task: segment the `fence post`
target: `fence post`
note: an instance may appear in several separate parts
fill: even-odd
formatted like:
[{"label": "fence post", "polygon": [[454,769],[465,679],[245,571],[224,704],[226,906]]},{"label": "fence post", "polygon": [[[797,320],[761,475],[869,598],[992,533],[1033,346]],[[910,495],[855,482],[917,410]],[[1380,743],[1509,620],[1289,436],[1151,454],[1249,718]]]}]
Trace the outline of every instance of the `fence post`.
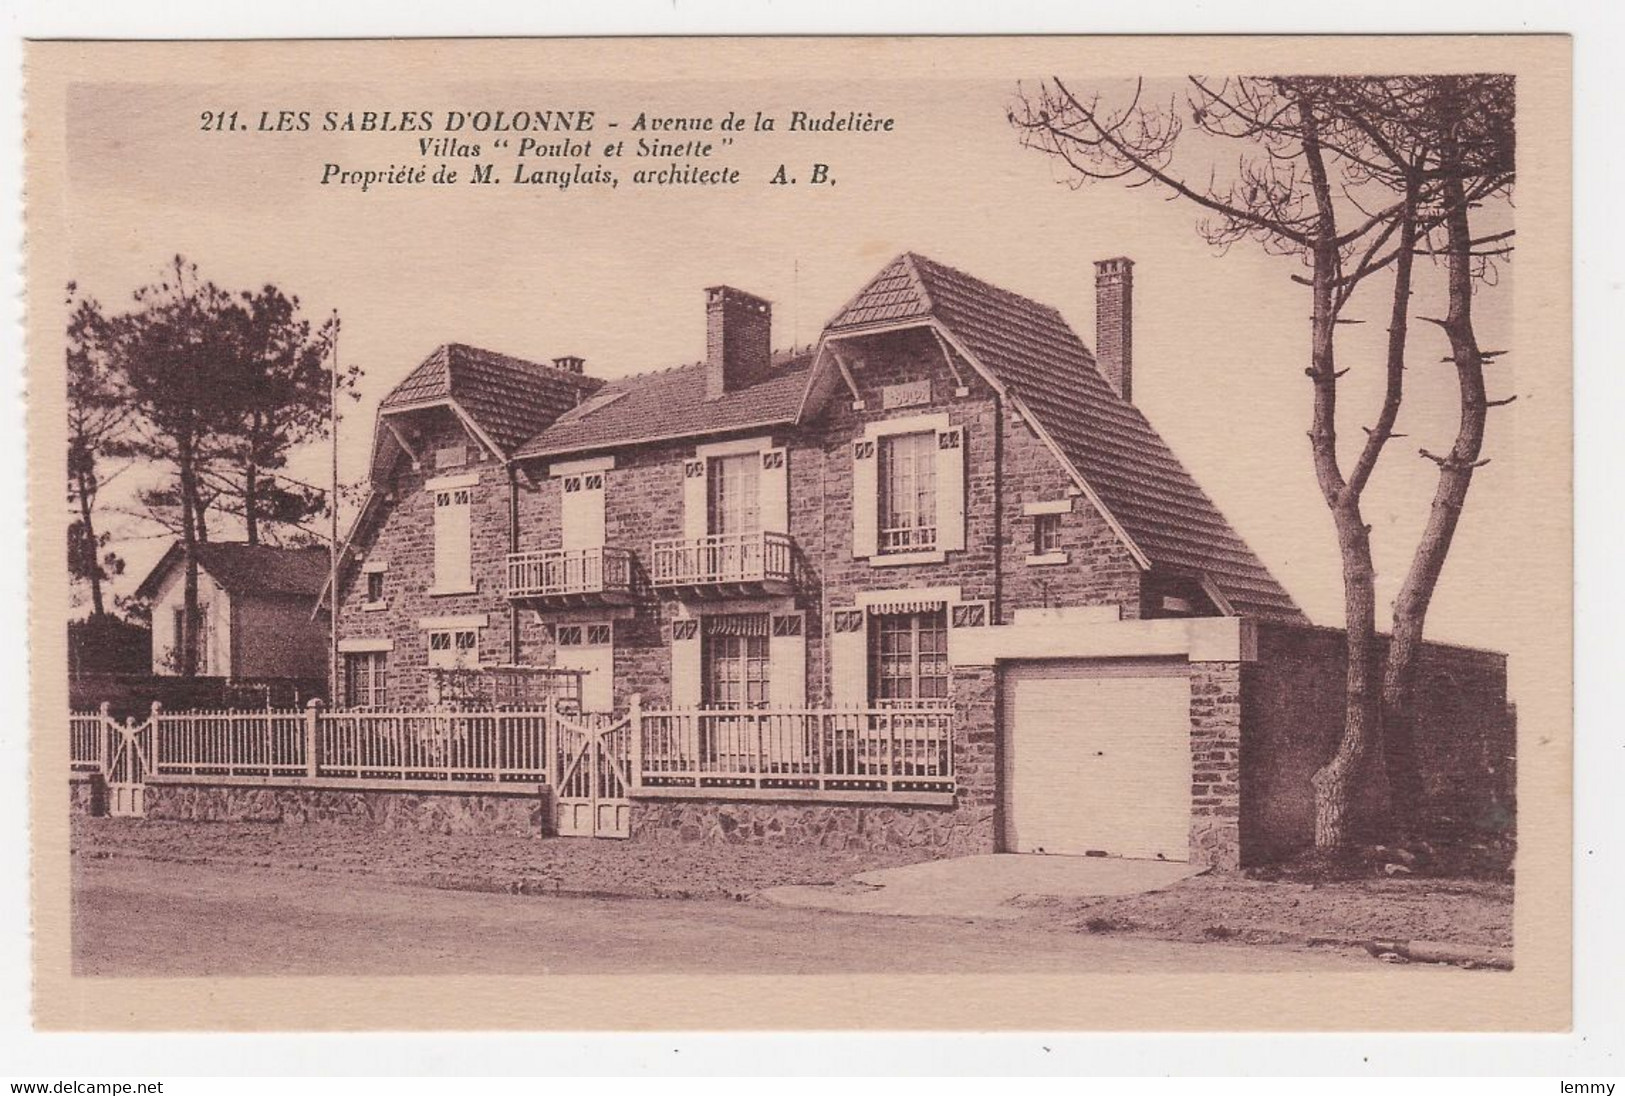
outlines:
[{"label": "fence post", "polygon": [[630,789],[641,787],[642,777],[643,732],[642,721],[641,693],[633,693],[629,698],[629,704],[627,716],[628,732],[630,736]]},{"label": "fence post", "polygon": [[555,689],[549,687],[545,697],[543,723],[544,777],[546,784],[557,787],[557,697]]},{"label": "fence post", "polygon": [[106,778],[108,762],[111,755],[109,733],[114,721],[111,714],[111,702],[103,701],[99,707],[100,720],[96,740],[97,755],[96,760],[98,770]]},{"label": "fence post", "polygon": [[305,711],[305,744],[307,777],[316,778],[319,774],[319,734],[320,716],[323,705],[321,697],[312,697],[307,703]]},{"label": "fence post", "polygon": [[155,773],[159,770],[160,756],[160,718],[162,711],[162,702],[154,701],[151,706],[150,715],[150,743],[146,766],[147,772]]}]

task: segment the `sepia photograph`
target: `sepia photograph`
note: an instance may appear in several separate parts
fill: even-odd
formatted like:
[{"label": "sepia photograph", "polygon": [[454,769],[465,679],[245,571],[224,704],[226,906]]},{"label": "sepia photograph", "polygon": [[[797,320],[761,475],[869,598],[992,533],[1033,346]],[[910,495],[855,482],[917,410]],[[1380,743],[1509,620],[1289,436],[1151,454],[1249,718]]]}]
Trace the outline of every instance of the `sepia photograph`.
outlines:
[{"label": "sepia photograph", "polygon": [[[50,1027],[1023,1027],[1553,1030],[1569,1023],[1570,553],[1567,156],[1568,43],[1537,37],[1393,42],[1045,39],[147,43],[29,44],[30,464],[35,569],[33,783],[38,1022]],[[503,979],[524,1004],[496,1019],[481,1000],[455,1016],[433,979]],[[635,987],[668,979],[699,989],[691,1001]]]}]

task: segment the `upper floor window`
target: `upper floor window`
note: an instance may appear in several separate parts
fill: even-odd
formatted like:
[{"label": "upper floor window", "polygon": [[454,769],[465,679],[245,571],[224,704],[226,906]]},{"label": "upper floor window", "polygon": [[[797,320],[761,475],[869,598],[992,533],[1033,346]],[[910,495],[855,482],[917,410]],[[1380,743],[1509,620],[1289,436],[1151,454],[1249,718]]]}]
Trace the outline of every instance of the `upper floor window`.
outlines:
[{"label": "upper floor window", "polygon": [[378,604],[383,601],[385,594],[385,573],[381,571],[371,571],[366,574],[366,600],[368,604]]},{"label": "upper floor window", "polygon": [[761,528],[760,477],[762,458],[759,453],[752,452],[710,458],[708,472],[708,532],[712,535],[755,532]]},{"label": "upper floor window", "polygon": [[1061,531],[1061,513],[1041,513],[1034,516],[1033,523],[1033,554],[1041,556],[1061,551],[1060,537]]},{"label": "upper floor window", "polygon": [[886,436],[880,439],[879,454],[879,553],[930,551],[937,546],[937,486],[936,471],[938,436],[934,431]]}]

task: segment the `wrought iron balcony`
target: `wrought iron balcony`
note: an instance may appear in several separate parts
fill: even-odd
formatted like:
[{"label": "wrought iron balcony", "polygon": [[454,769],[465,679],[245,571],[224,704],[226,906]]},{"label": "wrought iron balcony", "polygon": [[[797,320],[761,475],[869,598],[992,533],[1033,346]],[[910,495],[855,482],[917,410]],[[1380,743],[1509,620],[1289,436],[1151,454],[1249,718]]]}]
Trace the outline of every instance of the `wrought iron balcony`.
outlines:
[{"label": "wrought iron balcony", "polygon": [[756,593],[789,594],[794,586],[793,541],[787,533],[757,531],[744,533],[718,534],[697,538],[679,538],[656,541],[652,547],[652,584],[659,589],[686,591],[697,594]]},{"label": "wrought iron balcony", "polygon": [[510,599],[561,605],[596,603],[624,604],[635,599],[635,556],[628,548],[594,547],[583,549],[560,549],[514,553],[507,557],[507,594]]}]

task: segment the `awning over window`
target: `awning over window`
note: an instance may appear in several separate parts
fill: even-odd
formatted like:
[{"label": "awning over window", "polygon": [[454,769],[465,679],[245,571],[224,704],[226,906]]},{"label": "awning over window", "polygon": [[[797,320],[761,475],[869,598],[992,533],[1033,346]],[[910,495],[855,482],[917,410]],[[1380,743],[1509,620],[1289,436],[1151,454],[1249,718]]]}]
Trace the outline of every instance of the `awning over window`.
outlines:
[{"label": "awning over window", "polygon": [[869,614],[894,615],[936,612],[945,608],[946,598],[912,598],[870,603],[867,607]]},{"label": "awning over window", "polygon": [[768,614],[725,614],[704,616],[705,635],[714,636],[735,635],[752,636],[768,636],[770,631],[769,618]]}]

